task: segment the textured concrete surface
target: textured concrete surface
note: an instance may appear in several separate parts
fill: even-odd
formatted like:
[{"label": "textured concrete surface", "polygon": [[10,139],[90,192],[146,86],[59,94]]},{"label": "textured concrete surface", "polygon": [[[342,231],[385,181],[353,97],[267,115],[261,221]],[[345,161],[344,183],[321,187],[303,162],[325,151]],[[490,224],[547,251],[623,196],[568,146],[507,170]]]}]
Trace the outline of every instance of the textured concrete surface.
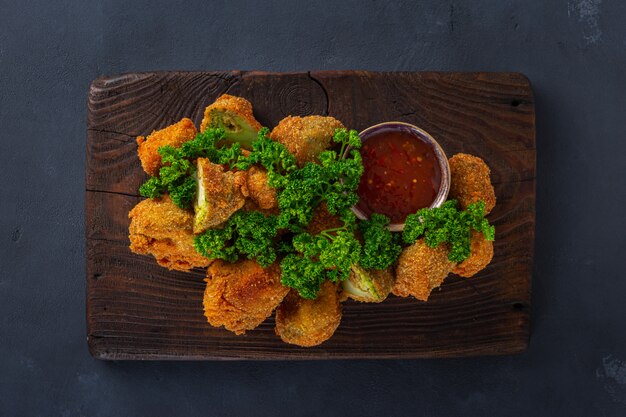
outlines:
[{"label": "textured concrete surface", "polygon": [[[626,280],[622,273],[626,243],[626,185],[624,116],[626,109],[626,2],[617,0],[361,1],[275,2],[83,1],[29,2],[0,0],[0,278],[0,416],[174,416],[378,415],[626,416]],[[323,69],[521,71],[531,78],[536,93],[538,164],[536,265],[533,284],[532,335],[529,351],[520,356],[455,360],[207,363],[103,363],[90,358],[85,339],[83,210],[86,93],[92,78],[126,71],[177,70],[260,69],[278,71]]]}]

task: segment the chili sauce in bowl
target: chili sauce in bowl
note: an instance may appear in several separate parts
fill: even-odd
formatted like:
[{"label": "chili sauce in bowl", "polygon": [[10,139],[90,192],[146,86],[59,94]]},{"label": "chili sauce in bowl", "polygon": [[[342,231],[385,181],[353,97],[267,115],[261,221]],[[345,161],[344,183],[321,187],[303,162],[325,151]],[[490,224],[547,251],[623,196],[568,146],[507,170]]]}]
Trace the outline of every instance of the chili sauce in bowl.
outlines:
[{"label": "chili sauce in bowl", "polygon": [[415,126],[400,122],[387,122],[370,127],[359,134],[362,142],[361,153],[364,169],[357,192],[359,201],[352,211],[361,219],[367,219],[373,213],[383,214],[390,218],[391,223],[389,229],[393,231],[403,231],[405,217],[425,207],[438,207],[447,199],[450,177],[448,159],[439,144],[426,132]]}]

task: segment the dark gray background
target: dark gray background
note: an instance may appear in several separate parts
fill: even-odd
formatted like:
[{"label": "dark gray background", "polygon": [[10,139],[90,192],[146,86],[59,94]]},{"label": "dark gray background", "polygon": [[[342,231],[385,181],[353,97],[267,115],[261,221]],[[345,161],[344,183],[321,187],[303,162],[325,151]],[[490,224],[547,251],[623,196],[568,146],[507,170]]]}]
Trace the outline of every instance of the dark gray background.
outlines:
[{"label": "dark gray background", "polygon": [[[296,2],[106,1],[0,1],[0,411],[1,416],[260,415],[353,415],[626,416],[626,277],[623,273],[625,239],[626,171],[626,1],[611,0],[353,1],[337,5],[334,1]],[[519,71],[530,77],[536,93],[538,166],[536,250],[533,284],[531,344],[527,353],[517,356],[450,360],[198,363],[110,363],[93,360],[87,350],[85,328],[84,175],[86,97],[89,83],[97,76],[136,70],[186,70],[257,69],[281,71],[321,69]]]}]

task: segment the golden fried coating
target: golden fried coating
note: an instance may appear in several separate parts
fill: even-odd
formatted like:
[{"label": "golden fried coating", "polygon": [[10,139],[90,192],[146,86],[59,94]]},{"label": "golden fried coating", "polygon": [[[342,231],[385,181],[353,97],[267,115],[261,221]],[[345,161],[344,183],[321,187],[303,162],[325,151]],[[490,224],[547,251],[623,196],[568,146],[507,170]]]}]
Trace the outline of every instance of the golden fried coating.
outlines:
[{"label": "golden fried coating", "polygon": [[487,241],[482,233],[472,230],[471,247],[471,255],[464,261],[458,264],[452,271],[454,273],[460,276],[467,278],[471,277],[486,267],[492,260],[494,252],[493,245],[493,241]]},{"label": "golden fried coating", "polygon": [[320,292],[315,300],[302,299],[294,289],[290,291],[276,311],[276,333],[284,342],[304,347],[308,347],[318,345],[327,340],[333,335],[341,320],[341,308],[336,285],[326,280],[322,285]]},{"label": "golden fried coating", "polygon": [[138,254],[154,255],[159,265],[172,269],[183,271],[187,271],[195,267],[206,267],[212,262],[198,253],[193,246],[193,235],[192,231],[193,217],[191,213],[176,206],[167,195],[158,200],[144,199],[132,209],[129,214],[131,221],[129,229],[130,250]]},{"label": "golden fried coating", "polygon": [[239,142],[243,148],[251,149],[251,144],[257,137],[257,133],[262,127],[254,117],[251,103],[243,98],[230,95],[224,94],[205,109],[204,117],[201,123],[201,132],[210,127],[224,129],[226,137],[226,143]]},{"label": "golden fried coating", "polygon": [[368,302],[379,303],[385,300],[391,292],[393,286],[395,281],[394,271],[390,268],[382,270],[371,269],[367,270],[357,265],[353,265],[348,279],[342,282],[342,286],[343,290],[340,296],[340,300],[344,301],[349,298],[361,302]]},{"label": "golden fried coating", "polygon": [[209,268],[207,272],[207,284],[203,299],[204,313],[209,323],[213,326],[218,327],[222,326],[236,334],[242,334],[247,330],[253,329],[263,322],[281,302],[290,290],[280,284],[280,266],[276,263],[265,269],[254,261],[250,260],[239,261],[231,264],[217,259]]},{"label": "golden fried coating", "polygon": [[268,210],[278,206],[276,189],[268,184],[268,177],[267,172],[263,167],[252,166],[247,172],[247,187],[250,199],[261,209]]},{"label": "golden fried coating", "polygon": [[294,156],[299,166],[303,166],[308,162],[317,162],[317,158],[320,153],[331,146],[333,134],[337,128],[344,128],[342,123],[333,117],[315,116],[309,116],[303,117],[295,116],[288,116],[280,121],[278,125],[271,131],[271,139],[282,143]]},{"label": "golden fried coating", "polygon": [[485,214],[490,213],[496,203],[495,193],[490,178],[490,169],[481,158],[467,154],[459,153],[450,158],[449,163],[451,175],[450,185],[449,198],[458,200],[461,207],[464,209],[470,204],[482,200],[485,204]]},{"label": "golden fried coating", "polygon": [[223,165],[213,164],[206,158],[197,158],[197,197],[194,207],[195,214],[193,226],[194,233],[201,233],[208,229],[213,228],[225,222],[233,213],[242,208],[249,193],[246,184],[246,173],[242,171],[235,172],[231,171],[224,171]]},{"label": "golden fried coating", "polygon": [[[280,212],[278,205],[270,209],[263,209],[258,206],[254,201],[248,198],[245,203],[241,210],[246,211],[256,211],[260,212],[266,216],[271,215],[279,216]],[[283,229],[279,231],[279,235],[287,230]]]},{"label": "golden fried coating", "polygon": [[412,295],[419,300],[426,301],[433,289],[439,287],[449,273],[453,268],[455,264],[448,259],[448,251],[445,245],[440,245],[434,249],[427,246],[423,239],[418,239],[415,244],[404,249],[399,258],[396,270],[396,281],[391,292],[398,296],[405,297]]},{"label": "golden fried coating", "polygon": [[312,218],[310,222],[307,227],[307,232],[313,235],[316,235],[325,230],[337,228],[343,226],[343,223],[339,217],[328,212],[327,206],[325,202],[323,202],[315,208],[313,214]]},{"label": "golden fried coating", "polygon": [[170,145],[176,148],[180,147],[183,143],[194,139],[197,133],[196,127],[190,119],[185,118],[176,123],[158,131],[154,131],[146,137],[141,136],[137,137],[138,153],[144,171],[150,175],[157,176],[162,165],[161,157],[158,152],[158,148],[166,145]]}]

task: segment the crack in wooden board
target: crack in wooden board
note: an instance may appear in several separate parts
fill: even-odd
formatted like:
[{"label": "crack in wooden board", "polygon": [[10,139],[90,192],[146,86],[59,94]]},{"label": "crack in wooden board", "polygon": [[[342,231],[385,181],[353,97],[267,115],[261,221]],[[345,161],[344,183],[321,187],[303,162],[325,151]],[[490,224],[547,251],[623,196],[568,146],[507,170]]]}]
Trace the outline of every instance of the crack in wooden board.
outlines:
[{"label": "crack in wooden board", "polygon": [[[513,73],[377,73],[362,71],[326,71],[295,73],[235,72],[166,72],[127,74],[94,80],[88,98],[86,185],[87,318],[88,345],[93,356],[104,359],[272,359],[391,358],[447,357],[510,354],[525,351],[529,340],[530,298],[535,218],[535,121],[532,88],[524,75]],[[134,136],[145,135],[187,116],[199,125],[204,107],[224,92],[245,97],[253,103],[256,116],[263,125],[274,126],[286,115],[328,114],[342,120],[348,127],[360,129],[382,121],[397,120],[420,125],[436,137],[449,155],[464,151],[480,156],[491,166],[498,204],[490,216],[497,229],[494,261],[471,281],[451,275],[427,302],[391,297],[382,304],[345,303],[341,326],[331,340],[311,350],[287,345],[274,334],[272,317],[243,337],[209,326],[202,314],[203,271],[173,272],[159,267],[152,258],[135,255],[128,250],[128,211],[140,200],[136,190],[147,177],[140,168]]]}]

